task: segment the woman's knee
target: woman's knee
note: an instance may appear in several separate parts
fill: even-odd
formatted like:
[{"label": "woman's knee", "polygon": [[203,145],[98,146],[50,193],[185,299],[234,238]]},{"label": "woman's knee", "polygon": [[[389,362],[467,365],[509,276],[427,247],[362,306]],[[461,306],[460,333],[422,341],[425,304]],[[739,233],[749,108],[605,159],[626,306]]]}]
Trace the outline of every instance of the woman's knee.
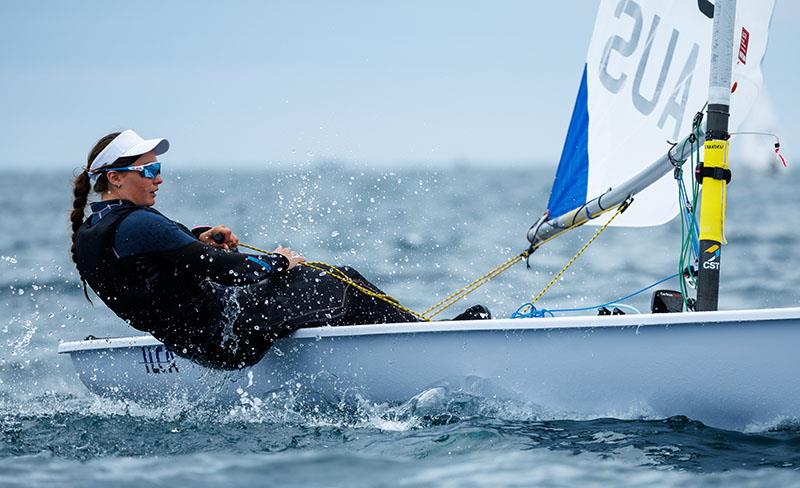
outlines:
[{"label": "woman's knee", "polygon": [[356,270],[350,266],[344,265],[346,266],[339,266],[338,269],[343,273],[348,276],[353,277],[361,277],[360,273]]}]

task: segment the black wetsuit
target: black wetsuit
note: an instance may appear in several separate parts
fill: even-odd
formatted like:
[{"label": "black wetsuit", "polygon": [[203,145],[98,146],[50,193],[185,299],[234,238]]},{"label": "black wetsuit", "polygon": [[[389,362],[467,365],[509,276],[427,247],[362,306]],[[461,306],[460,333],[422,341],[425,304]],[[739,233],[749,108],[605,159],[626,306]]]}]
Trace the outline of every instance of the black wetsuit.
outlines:
[{"label": "black wetsuit", "polygon": [[[251,255],[217,249],[202,243],[184,226],[167,218],[152,208],[140,207],[123,200],[92,203],[92,214],[79,229],[77,236],[78,270],[101,299],[118,315],[137,329],[148,332],[166,344],[173,352],[208,366],[224,368],[241,368],[258,362],[276,339],[302,327],[417,321],[414,316],[358,291],[325,273],[301,266],[288,270],[288,259],[278,254]],[[381,292],[351,267],[338,268],[352,279],[369,289]]]}]

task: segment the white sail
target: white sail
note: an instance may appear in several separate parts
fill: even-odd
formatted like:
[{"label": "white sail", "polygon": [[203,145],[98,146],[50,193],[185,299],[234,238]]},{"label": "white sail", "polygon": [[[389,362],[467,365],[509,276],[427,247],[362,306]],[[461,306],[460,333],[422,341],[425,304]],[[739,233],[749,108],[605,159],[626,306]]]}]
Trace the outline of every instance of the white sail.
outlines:
[{"label": "white sail", "polygon": [[754,170],[765,172],[775,171],[782,167],[784,163],[775,152],[775,138],[781,134],[781,127],[774,102],[769,94],[769,90],[764,86],[761,91],[759,97],[753,106],[748,116],[736,130],[746,133],[740,135],[734,134],[729,157],[736,167],[747,167]]},{"label": "white sail", "polygon": [[[600,4],[579,93],[548,207],[552,218],[565,213],[624,181],[664,154],[668,141],[678,141],[690,132],[694,114],[702,109],[707,99],[713,5],[706,0],[603,0]],[[758,96],[762,83],[761,63],[767,46],[768,31],[774,0],[742,0],[737,4],[730,128],[733,132],[746,117]],[[675,184],[671,175],[667,175],[641,193],[629,210],[614,221],[614,225],[637,226],[657,225],[673,219],[678,212]]]}]

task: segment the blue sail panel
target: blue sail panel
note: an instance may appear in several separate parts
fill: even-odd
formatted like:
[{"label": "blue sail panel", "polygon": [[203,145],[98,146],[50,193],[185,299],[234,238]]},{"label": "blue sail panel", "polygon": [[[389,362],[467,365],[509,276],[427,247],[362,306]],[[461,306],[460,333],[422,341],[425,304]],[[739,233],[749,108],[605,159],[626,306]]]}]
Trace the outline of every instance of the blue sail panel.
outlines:
[{"label": "blue sail panel", "polygon": [[548,203],[549,214],[551,218],[559,216],[585,203],[587,195],[589,157],[588,152],[588,138],[589,124],[588,103],[587,72],[585,64],[579,89],[561,156]]}]

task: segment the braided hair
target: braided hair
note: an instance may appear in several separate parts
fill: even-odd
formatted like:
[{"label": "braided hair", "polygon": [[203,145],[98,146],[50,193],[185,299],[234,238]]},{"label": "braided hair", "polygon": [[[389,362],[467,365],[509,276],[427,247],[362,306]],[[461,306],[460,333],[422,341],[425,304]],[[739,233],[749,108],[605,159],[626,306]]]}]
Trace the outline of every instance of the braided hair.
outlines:
[{"label": "braided hair", "polygon": [[[100,193],[108,191],[109,184],[105,173],[101,173],[92,188],[89,172],[92,163],[101,151],[107,147],[121,132],[115,132],[107,135],[98,140],[89,153],[86,166],[74,179],[73,190],[73,206],[70,215],[70,220],[72,229],[71,248],[71,258],[77,265],[77,248],[76,241],[77,231],[83,223],[85,218],[85,210],[88,200],[90,190]],[[109,166],[127,166],[130,158],[120,158]],[[86,280],[81,277],[85,297],[91,303],[88,293]]]}]

